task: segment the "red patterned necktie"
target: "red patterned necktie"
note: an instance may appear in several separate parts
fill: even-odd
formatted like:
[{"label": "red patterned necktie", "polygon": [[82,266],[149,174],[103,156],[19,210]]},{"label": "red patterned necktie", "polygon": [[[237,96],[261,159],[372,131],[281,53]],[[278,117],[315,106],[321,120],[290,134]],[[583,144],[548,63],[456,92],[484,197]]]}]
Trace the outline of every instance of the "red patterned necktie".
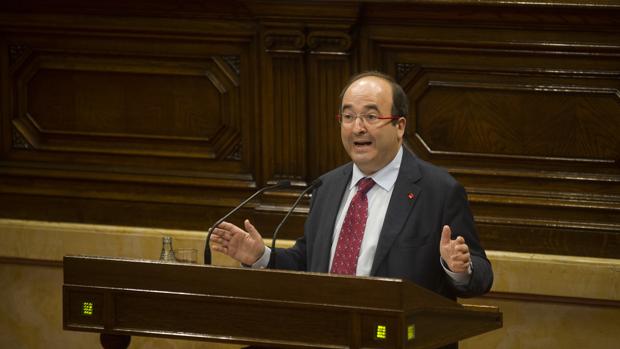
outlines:
[{"label": "red patterned necktie", "polygon": [[373,187],[375,183],[372,178],[362,178],[357,184],[358,189],[349,206],[340,233],[330,272],[336,274],[342,274],[355,275],[362,241],[368,216],[368,201],[366,193]]}]

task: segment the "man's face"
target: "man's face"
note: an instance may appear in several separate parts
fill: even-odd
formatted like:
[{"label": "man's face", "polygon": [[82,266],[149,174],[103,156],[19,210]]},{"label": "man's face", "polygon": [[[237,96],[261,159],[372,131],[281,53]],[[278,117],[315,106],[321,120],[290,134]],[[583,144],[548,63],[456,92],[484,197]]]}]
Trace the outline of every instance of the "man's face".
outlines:
[{"label": "man's face", "polygon": [[[357,118],[350,124],[341,123],[341,138],[345,149],[353,161],[365,175],[370,175],[387,165],[396,155],[401,145],[406,123],[406,118],[400,118],[395,125],[389,120],[381,120],[376,124],[368,125],[361,118]],[[344,94],[342,102],[342,114],[351,113],[358,115],[364,115],[373,114],[383,116],[390,116],[392,105],[392,93],[390,83],[380,78],[371,76],[362,78],[351,84]]]}]

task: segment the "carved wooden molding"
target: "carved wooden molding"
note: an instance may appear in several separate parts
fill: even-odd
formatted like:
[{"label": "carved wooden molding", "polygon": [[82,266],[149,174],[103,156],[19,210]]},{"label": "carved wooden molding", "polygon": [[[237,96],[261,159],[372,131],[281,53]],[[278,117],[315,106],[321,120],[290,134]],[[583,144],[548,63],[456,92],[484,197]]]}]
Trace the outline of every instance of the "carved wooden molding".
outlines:
[{"label": "carved wooden molding", "polygon": [[401,81],[409,74],[416,65],[417,64],[407,63],[396,63],[396,80],[400,82]]},{"label": "carved wooden molding", "polygon": [[14,64],[26,55],[26,52],[30,49],[26,46],[17,44],[18,45],[9,45],[8,50],[9,60],[9,64],[12,65]]},{"label": "carved wooden molding", "polygon": [[32,149],[33,147],[15,126],[13,126],[12,129],[12,147],[15,149]]},{"label": "carved wooden molding", "polygon": [[222,58],[228,65],[236,73],[237,77],[239,77],[241,72],[240,63],[241,61],[240,56],[222,56]]},{"label": "carved wooden molding", "polygon": [[296,53],[303,53],[306,41],[304,33],[302,31],[293,29],[271,29],[264,32],[264,43],[267,52]]},{"label": "carved wooden molding", "polygon": [[242,159],[242,147],[241,143],[237,143],[234,147],[230,153],[226,158],[228,160],[234,160],[238,161]]},{"label": "carved wooden molding", "polygon": [[348,55],[352,45],[352,37],[346,33],[333,30],[325,31],[310,31],[307,35],[300,30],[292,29],[270,29],[265,32],[264,37],[264,41],[267,52],[294,53],[303,53],[307,51],[311,54],[324,55]]},{"label": "carved wooden molding", "polygon": [[352,41],[350,36],[342,32],[328,31],[314,31],[308,34],[307,39],[308,46],[311,54],[332,54],[343,55],[347,54],[351,47]]}]

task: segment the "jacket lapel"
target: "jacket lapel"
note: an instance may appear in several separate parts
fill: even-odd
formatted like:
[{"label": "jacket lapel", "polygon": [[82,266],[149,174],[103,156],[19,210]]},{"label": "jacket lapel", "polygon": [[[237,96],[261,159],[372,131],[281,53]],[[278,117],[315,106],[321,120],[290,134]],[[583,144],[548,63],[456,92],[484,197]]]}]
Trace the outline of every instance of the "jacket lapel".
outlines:
[{"label": "jacket lapel", "polygon": [[314,247],[312,254],[313,258],[311,262],[310,270],[314,272],[328,272],[332,240],[334,228],[338,212],[342,199],[350,180],[352,171],[352,163],[347,166],[345,166],[335,179],[332,185],[323,190],[327,190],[325,203],[326,208],[321,211],[323,215],[320,220]]},{"label": "jacket lapel", "polygon": [[421,189],[416,183],[422,176],[414,157],[408,150],[404,149],[400,170],[394,187],[378,242],[370,274],[371,276],[375,275],[380,264],[387,255],[394,241],[403,228],[405,223],[410,215],[420,193]]}]

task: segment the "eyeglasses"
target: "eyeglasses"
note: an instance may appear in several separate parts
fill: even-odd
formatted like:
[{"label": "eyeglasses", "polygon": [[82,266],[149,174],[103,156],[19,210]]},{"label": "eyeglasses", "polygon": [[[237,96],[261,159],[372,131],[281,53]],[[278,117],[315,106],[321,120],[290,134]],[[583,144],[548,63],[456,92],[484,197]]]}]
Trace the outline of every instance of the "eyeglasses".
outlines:
[{"label": "eyeglasses", "polygon": [[343,125],[351,125],[355,122],[356,118],[360,118],[366,125],[374,125],[378,124],[382,120],[396,120],[402,117],[400,116],[394,116],[388,115],[390,116],[379,115],[375,113],[363,114],[345,113],[336,115],[338,122]]}]

